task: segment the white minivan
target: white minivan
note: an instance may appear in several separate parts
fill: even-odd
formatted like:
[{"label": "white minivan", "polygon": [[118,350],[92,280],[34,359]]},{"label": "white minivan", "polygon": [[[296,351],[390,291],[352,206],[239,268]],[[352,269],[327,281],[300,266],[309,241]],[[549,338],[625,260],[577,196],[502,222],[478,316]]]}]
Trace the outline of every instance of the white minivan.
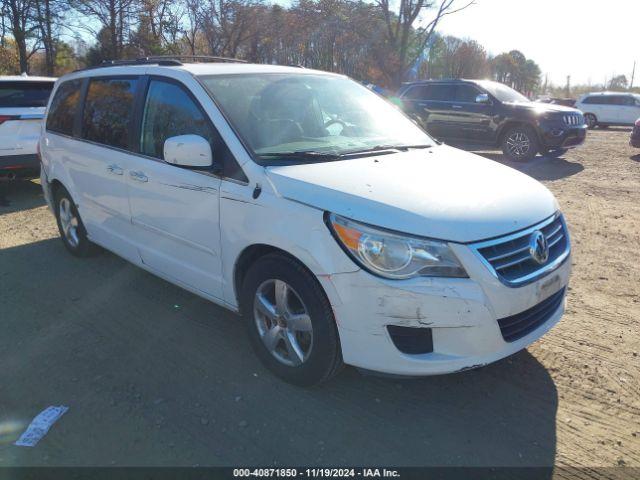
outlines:
[{"label": "white minivan", "polygon": [[594,128],[597,126],[633,126],[637,119],[640,118],[640,95],[631,93],[617,92],[600,92],[587,94],[578,99],[575,107],[583,112],[587,124],[589,128]]},{"label": "white minivan", "polygon": [[57,221],[64,245],[73,255],[88,256],[101,246],[144,269],[243,316],[256,353],[269,369],[291,383],[310,386],[332,377],[343,363],[371,371],[414,376],[449,373],[481,366],[517,352],[541,337],[561,319],[571,266],[569,233],[554,196],[539,182],[499,163],[437,143],[389,102],[343,75],[292,67],[235,63],[182,63],[177,60],[143,60],[74,72],[57,81],[40,141],[43,190]]}]

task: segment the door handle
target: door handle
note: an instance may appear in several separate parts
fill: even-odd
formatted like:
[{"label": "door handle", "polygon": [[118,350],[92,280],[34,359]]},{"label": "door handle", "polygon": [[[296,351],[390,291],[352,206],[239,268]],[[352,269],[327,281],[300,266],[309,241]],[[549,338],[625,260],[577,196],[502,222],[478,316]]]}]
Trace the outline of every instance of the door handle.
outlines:
[{"label": "door handle", "polygon": [[119,175],[123,175],[123,169],[117,165],[116,164],[112,164],[107,167],[107,171],[112,174]]},{"label": "door handle", "polygon": [[134,180],[141,182],[147,182],[148,178],[143,172],[139,171],[130,171],[129,173],[131,178]]}]

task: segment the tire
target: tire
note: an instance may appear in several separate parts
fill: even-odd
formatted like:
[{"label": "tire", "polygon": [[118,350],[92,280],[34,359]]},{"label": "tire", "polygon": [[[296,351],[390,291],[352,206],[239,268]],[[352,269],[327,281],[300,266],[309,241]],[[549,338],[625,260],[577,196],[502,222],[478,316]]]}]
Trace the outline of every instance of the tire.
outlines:
[{"label": "tire", "polygon": [[546,149],[545,151],[541,152],[545,156],[551,158],[556,158],[560,157],[564,155],[568,152],[568,149],[564,148],[559,148],[555,149]]},{"label": "tire", "polygon": [[88,239],[86,230],[78,212],[76,205],[67,190],[60,186],[54,193],[54,202],[55,214],[60,235],[64,245],[69,252],[75,256],[80,257],[87,257],[95,255],[100,251],[99,247]]},{"label": "tire", "polygon": [[584,115],[585,122],[587,125],[588,129],[593,129],[598,125],[596,116],[590,113],[588,113]]},{"label": "tire", "polygon": [[533,159],[539,151],[539,144],[536,132],[530,126],[518,126],[509,129],[503,137],[502,146],[502,150],[505,156],[511,160],[516,161],[527,161]]},{"label": "tire", "polygon": [[[241,309],[253,349],[263,364],[277,376],[289,383],[301,386],[317,385],[328,380],[337,374],[343,364],[336,324],[330,303],[317,279],[297,261],[283,254],[272,253],[258,259],[247,271],[242,285],[240,303]],[[277,291],[281,300],[276,300]]]}]

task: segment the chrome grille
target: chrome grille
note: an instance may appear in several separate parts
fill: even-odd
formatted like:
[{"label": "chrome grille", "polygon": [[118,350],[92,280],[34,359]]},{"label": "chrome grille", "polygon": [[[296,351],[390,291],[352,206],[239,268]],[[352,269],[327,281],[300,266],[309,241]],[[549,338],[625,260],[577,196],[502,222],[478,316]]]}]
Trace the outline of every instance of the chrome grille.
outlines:
[{"label": "chrome grille", "polygon": [[[535,280],[555,269],[567,258],[570,252],[570,244],[568,234],[562,215],[556,215],[537,225],[504,237],[471,245],[479,255],[485,265],[505,284],[512,287],[520,286]],[[530,236],[537,231],[542,232],[546,239],[549,251],[548,259],[542,264],[537,263],[533,258],[529,250]]]},{"label": "chrome grille", "polygon": [[563,115],[563,123],[569,126],[579,126],[584,124],[584,118],[582,114],[577,113],[573,113],[571,114],[567,114]]}]

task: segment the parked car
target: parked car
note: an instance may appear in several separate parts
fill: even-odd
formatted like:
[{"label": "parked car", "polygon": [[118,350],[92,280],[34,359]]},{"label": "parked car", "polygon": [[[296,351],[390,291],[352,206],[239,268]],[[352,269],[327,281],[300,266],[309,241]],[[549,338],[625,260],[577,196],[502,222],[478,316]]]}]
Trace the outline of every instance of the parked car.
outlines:
[{"label": "parked car", "polygon": [[254,350],[268,368],[289,382],[308,386],[329,379],[344,363],[368,370],[412,376],[448,373],[481,366],[515,353],[538,339],[560,320],[571,267],[569,233],[554,196],[536,180],[504,165],[437,143],[394,106],[366,88],[341,75],[291,67],[234,63],[191,64],[147,59],[120,65],[84,70],[64,76],[57,82],[40,141],[42,164],[41,182],[66,248],[73,256],[90,256],[100,245],[134,264],[196,294],[243,315]]},{"label": "parked car", "polygon": [[588,93],[577,100],[576,107],[584,113],[585,120],[591,129],[597,126],[605,127],[610,126],[633,126],[637,118],[640,117],[640,95],[631,93],[609,92]]},{"label": "parked car", "polygon": [[506,156],[513,160],[531,160],[538,153],[556,156],[566,153],[567,149],[581,145],[585,140],[586,128],[582,114],[575,109],[530,101],[524,96],[507,86],[496,82],[481,80],[440,80],[415,82],[404,85],[398,93],[408,114],[432,135],[442,141],[469,149],[480,148],[501,148]]},{"label": "parked car", "polygon": [[640,148],[640,117],[635,123],[634,128],[631,134],[630,141],[630,146],[637,148]]},{"label": "parked car", "polygon": [[17,176],[30,177],[37,177],[39,173],[39,161],[37,157],[36,147],[46,104],[54,84],[56,78],[42,77],[23,76],[0,76],[0,176],[13,178]]}]

